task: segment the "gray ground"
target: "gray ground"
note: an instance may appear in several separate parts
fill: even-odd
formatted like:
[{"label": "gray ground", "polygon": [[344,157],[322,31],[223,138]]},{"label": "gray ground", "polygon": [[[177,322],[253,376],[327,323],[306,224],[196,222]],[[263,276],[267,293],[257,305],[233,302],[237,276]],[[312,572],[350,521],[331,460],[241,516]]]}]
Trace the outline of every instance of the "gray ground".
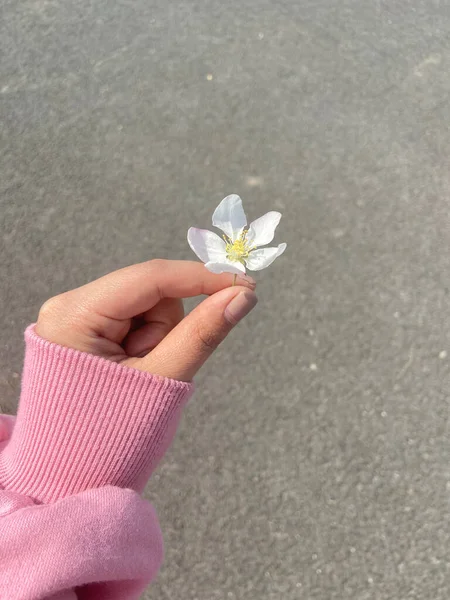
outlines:
[{"label": "gray ground", "polygon": [[184,237],[189,225],[208,227],[212,210],[226,193],[241,193],[250,218],[276,208],[285,214],[276,240],[289,242],[288,252],[269,270],[258,274],[260,305],[228,339],[198,378],[198,393],[190,405],[175,444],[147,491],[160,513],[167,549],[166,564],[147,597],[166,600],[270,599],[447,600],[450,592],[450,445],[447,392],[450,381],[449,230],[450,7],[439,0],[172,1],[2,0],[0,18],[0,190],[2,203],[0,396],[3,410],[15,410],[22,357],[22,331],[45,298],[124,265],[152,257],[192,258]]}]

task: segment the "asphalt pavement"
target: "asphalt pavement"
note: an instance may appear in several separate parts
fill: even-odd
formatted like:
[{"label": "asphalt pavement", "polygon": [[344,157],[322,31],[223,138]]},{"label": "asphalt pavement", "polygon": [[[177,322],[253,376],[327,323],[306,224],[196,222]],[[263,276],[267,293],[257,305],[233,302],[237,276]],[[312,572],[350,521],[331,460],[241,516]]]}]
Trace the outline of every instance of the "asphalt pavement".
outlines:
[{"label": "asphalt pavement", "polygon": [[159,511],[166,547],[165,565],[145,598],[168,600],[369,600],[447,600],[450,595],[450,434],[449,430],[450,338],[449,299],[450,5],[436,0],[278,0],[274,1],[126,0],[2,0],[0,8],[0,163],[1,283],[0,404],[4,412],[14,412],[18,398],[23,350],[22,332],[47,297],[84,283],[114,269],[154,257],[193,259],[185,238],[188,226],[209,227],[214,206],[227,194],[240,193],[250,219],[272,209],[284,213],[275,241],[289,243],[286,253],[270,268],[257,274],[259,305],[223,344],[197,378],[198,391],[188,407],[176,441],[145,493]]}]

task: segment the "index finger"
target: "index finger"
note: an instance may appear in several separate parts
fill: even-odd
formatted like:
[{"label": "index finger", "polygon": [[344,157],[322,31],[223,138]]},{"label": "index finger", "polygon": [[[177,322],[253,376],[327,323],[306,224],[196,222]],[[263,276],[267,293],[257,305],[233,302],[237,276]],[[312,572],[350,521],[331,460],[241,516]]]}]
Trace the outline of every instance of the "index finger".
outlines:
[{"label": "index finger", "polygon": [[[184,261],[156,259],[133,265],[108,274],[73,291],[78,295],[77,301],[81,303],[83,307],[109,318],[122,320],[131,318],[148,310],[164,298],[183,298],[201,295],[211,295],[233,284],[234,275],[230,273],[214,274],[207,270],[202,263],[191,261]],[[236,280],[237,284],[254,289],[256,284],[252,278],[245,275],[239,275]]]}]

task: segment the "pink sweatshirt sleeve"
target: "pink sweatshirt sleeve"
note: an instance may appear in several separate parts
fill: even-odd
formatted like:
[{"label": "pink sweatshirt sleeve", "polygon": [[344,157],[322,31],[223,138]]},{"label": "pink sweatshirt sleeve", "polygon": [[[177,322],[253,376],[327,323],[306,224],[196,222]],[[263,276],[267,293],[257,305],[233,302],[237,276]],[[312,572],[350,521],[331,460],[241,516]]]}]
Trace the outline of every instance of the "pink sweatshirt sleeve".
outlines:
[{"label": "pink sweatshirt sleeve", "polygon": [[162,559],[162,541],[157,518],[150,504],[139,497],[149,477],[172,440],[184,405],[193,392],[193,385],[155,376],[43,340],[29,327],[25,333],[26,349],[21,395],[17,418],[0,416],[0,600],[35,600],[49,598],[53,600],[137,599],[156,572]]}]

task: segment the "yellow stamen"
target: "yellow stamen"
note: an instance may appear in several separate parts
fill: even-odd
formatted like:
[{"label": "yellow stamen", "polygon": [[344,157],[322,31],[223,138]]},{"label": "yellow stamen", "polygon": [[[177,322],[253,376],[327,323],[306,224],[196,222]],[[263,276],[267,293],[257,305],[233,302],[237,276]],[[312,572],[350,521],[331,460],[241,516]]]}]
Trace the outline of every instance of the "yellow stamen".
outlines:
[{"label": "yellow stamen", "polygon": [[228,259],[234,262],[239,262],[243,264],[248,257],[250,252],[256,248],[256,246],[251,246],[246,238],[247,231],[242,231],[239,237],[233,242],[228,238],[225,235],[223,236],[226,243],[226,254]]}]

